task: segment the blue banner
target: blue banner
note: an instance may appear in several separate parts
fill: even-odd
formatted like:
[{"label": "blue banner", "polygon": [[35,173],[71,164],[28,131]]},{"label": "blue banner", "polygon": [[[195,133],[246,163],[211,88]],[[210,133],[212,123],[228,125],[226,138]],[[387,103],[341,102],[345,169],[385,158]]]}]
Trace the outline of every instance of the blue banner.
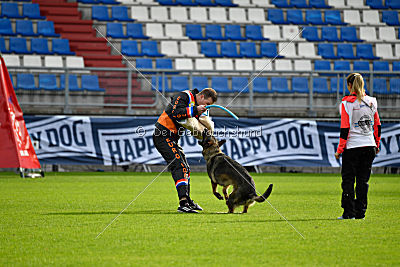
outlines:
[{"label": "blue banner", "polygon": [[[26,126],[35,146],[36,152],[41,164],[79,164],[126,165],[134,163],[151,164],[165,164],[164,160],[155,148],[152,139],[156,117],[107,117],[103,118],[80,116],[25,116]],[[308,120],[283,119],[279,120],[247,119],[236,120],[232,118],[213,118],[215,125],[215,136],[219,139],[227,139],[226,144],[220,148],[223,152],[245,166],[259,165],[288,166],[327,166],[338,167],[341,163],[333,157],[339,140],[339,123],[323,122]],[[374,166],[400,166],[400,124],[382,124],[381,152],[377,156],[374,162]],[[190,165],[206,164],[201,154],[201,148],[194,137],[188,133],[181,137],[180,141]]]}]

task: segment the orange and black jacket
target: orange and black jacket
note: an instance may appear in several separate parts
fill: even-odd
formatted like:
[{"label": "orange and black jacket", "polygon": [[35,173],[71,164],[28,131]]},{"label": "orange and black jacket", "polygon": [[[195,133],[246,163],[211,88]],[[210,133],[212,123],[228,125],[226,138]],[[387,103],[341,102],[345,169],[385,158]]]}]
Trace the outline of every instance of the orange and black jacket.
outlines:
[{"label": "orange and black jacket", "polygon": [[196,95],[200,92],[196,89],[181,92],[174,96],[171,101],[160,116],[157,121],[155,125],[159,130],[169,130],[168,136],[175,136],[178,140],[180,135],[186,130],[180,125],[178,121],[193,117],[198,118],[197,104],[196,99]]}]

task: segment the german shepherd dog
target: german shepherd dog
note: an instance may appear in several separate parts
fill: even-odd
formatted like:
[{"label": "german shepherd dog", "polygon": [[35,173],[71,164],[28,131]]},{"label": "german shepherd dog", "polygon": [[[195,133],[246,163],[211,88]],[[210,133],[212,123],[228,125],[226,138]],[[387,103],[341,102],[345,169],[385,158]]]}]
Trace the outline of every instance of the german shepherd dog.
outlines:
[{"label": "german shepherd dog", "polygon": [[[236,207],[244,205],[243,213],[247,213],[249,206],[255,202],[263,202],[270,196],[273,185],[271,183],[265,193],[259,196],[257,195],[254,181],[246,169],[241,165],[222,152],[220,148],[227,140],[218,141],[209,131],[205,130],[203,133],[203,140],[198,142],[203,148],[202,154],[207,163],[207,171],[211,180],[212,190],[213,194],[220,200],[225,199],[217,191],[217,185],[223,186],[223,193],[225,198],[229,213],[233,213]],[[233,187],[232,193],[228,196],[227,190],[231,184]]]}]

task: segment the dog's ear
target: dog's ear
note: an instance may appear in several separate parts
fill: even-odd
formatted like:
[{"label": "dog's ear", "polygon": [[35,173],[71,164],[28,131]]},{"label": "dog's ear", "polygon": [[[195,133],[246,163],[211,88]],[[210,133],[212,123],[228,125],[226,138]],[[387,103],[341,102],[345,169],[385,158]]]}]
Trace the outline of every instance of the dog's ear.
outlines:
[{"label": "dog's ear", "polygon": [[226,143],[226,140],[220,140],[218,143],[219,148],[220,147]]}]

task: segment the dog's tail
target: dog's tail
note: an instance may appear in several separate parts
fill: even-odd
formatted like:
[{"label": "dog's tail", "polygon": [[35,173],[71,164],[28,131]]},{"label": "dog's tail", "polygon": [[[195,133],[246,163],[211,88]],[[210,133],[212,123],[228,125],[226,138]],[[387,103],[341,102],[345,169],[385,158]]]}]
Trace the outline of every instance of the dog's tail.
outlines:
[{"label": "dog's tail", "polygon": [[266,191],[261,195],[254,198],[255,201],[260,202],[264,202],[270,195],[272,191],[273,185],[274,184],[270,184]]}]

